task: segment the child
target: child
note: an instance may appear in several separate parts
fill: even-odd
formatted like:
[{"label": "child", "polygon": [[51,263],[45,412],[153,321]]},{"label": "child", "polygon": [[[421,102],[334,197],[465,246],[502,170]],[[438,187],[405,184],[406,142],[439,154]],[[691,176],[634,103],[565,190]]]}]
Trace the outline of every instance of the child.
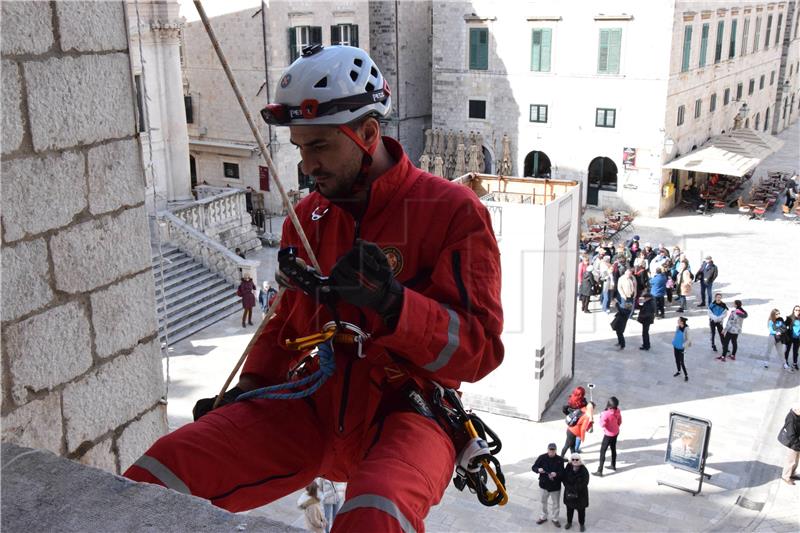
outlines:
[{"label": "child", "polygon": [[679,317],[677,322],[678,324],[672,342],[677,370],[673,375],[673,377],[678,377],[683,370],[684,376],[684,381],[688,381],[688,374],[685,365],[685,348],[690,347],[691,343],[689,336],[688,318],[683,317]]},{"label": "child", "polygon": [[316,482],[313,482],[305,488],[305,492],[301,494],[298,500],[297,505],[304,513],[305,522],[307,530],[313,533],[323,533],[326,527],[326,522],[324,518],[317,493],[318,489]]}]

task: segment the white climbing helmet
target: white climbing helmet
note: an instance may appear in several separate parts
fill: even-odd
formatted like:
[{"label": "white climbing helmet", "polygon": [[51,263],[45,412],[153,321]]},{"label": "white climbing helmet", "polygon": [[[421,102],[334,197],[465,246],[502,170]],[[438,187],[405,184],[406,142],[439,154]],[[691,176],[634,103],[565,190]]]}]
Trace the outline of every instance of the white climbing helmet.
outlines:
[{"label": "white climbing helmet", "polygon": [[385,117],[391,112],[391,100],[389,87],[379,69],[366,51],[356,47],[338,45],[327,47],[314,45],[303,49],[302,55],[286,69],[279,81],[274,103],[268,105],[261,111],[262,117],[267,123],[275,125],[346,125],[369,114]]}]

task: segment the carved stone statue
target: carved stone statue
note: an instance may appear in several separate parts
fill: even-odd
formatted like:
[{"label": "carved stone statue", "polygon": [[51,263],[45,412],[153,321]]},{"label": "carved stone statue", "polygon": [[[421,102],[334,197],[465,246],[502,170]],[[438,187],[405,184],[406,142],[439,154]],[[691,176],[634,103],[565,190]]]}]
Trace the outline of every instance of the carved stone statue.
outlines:
[{"label": "carved stone statue", "polygon": [[507,134],[504,134],[502,140],[502,157],[500,162],[498,166],[498,175],[508,176],[511,174],[511,170],[512,166],[511,161],[511,141]]},{"label": "carved stone statue", "polygon": [[444,134],[441,130],[437,128],[434,132],[435,138],[435,142],[434,155],[438,155],[443,156],[444,154],[444,143],[445,141]]},{"label": "carved stone statue", "polygon": [[459,143],[456,149],[455,160],[455,164],[453,173],[453,177],[460,177],[466,173],[466,148],[463,143]]},{"label": "carved stone statue", "polygon": [[467,171],[477,173],[482,172],[483,169],[479,167],[479,149],[477,145],[471,144],[469,148],[469,153],[467,165]]},{"label": "carved stone statue", "polygon": [[431,154],[432,152],[433,131],[429,128],[424,131],[425,140],[423,154]]},{"label": "carved stone statue", "polygon": [[432,174],[444,177],[444,160],[440,155],[436,155],[434,159],[434,166]]},{"label": "carved stone statue", "polygon": [[479,167],[481,172],[485,172],[485,157],[483,151],[483,135],[479,133],[476,133],[476,144],[479,149]]},{"label": "carved stone statue", "polygon": [[427,153],[423,153],[420,158],[419,163],[419,167],[422,171],[426,172],[430,172],[431,157]]}]

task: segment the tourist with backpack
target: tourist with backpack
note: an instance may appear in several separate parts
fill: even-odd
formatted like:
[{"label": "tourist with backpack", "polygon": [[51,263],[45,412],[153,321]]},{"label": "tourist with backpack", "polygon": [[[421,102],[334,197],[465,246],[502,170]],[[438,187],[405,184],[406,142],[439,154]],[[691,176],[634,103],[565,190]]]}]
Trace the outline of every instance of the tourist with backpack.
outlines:
[{"label": "tourist with backpack", "polygon": [[709,325],[712,351],[716,352],[717,348],[715,342],[715,337],[718,335],[721,344],[723,340],[723,322],[728,313],[728,307],[722,300],[722,295],[716,292],[713,302],[710,302],[707,311],[709,319]]},{"label": "tourist with backpack", "polygon": [[724,335],[723,340],[723,347],[722,356],[715,358],[723,363],[726,359],[729,345],[733,345],[730,359],[735,361],[738,347],[738,337],[742,330],[743,324],[743,320],[748,317],[748,313],[742,308],[742,303],[739,299],[734,301],[735,309],[729,315],[727,323],[723,331]]},{"label": "tourist with backpack", "polygon": [[585,406],[578,410],[573,410],[567,417],[566,422],[567,426],[566,431],[566,440],[561,452],[561,457],[565,456],[567,450],[576,453],[580,451],[580,445],[584,442],[586,433],[592,425],[595,403],[590,401]]},{"label": "tourist with backpack", "polygon": [[[777,355],[779,355],[779,350],[778,345],[781,341],[786,331],[785,323],[778,309],[773,309],[769,316],[767,324],[768,328],[768,333],[766,350],[764,356],[764,368],[767,368],[770,357],[773,351]],[[784,369],[790,369],[788,362],[784,365]]]},{"label": "tourist with backpack", "polygon": [[[782,341],[785,346],[785,353],[784,351],[785,363],[784,368],[791,372],[799,370],[798,365],[798,353],[800,350],[800,305],[795,305],[791,314],[785,320],[786,333],[782,337]],[[793,366],[789,366],[789,355],[791,349],[793,357]]]}]

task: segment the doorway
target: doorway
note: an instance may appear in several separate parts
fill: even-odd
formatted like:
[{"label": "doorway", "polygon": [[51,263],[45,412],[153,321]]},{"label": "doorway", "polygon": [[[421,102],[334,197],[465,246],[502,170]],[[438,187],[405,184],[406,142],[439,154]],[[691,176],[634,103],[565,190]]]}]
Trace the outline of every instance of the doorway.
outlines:
[{"label": "doorway", "polygon": [[587,204],[597,206],[598,204],[600,190],[617,191],[617,167],[611,159],[606,157],[596,157],[591,161],[588,170]]},{"label": "doorway", "polygon": [[549,157],[544,152],[538,151],[530,151],[527,155],[524,161],[523,177],[545,178],[549,180],[551,173],[551,163]]}]

